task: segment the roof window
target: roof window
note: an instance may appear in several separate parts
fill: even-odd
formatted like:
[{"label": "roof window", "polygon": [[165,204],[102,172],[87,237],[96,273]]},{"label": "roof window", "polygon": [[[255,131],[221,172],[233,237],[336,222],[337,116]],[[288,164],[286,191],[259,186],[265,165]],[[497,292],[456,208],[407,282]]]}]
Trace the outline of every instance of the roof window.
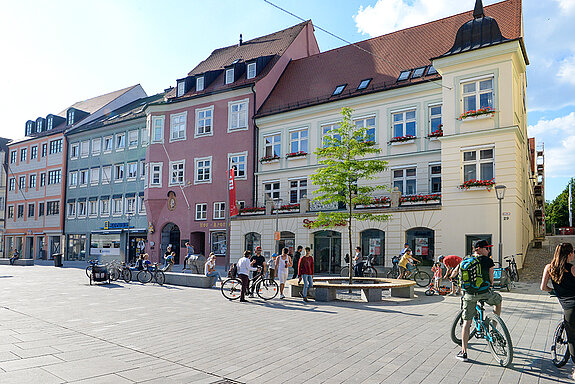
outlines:
[{"label": "roof window", "polygon": [[421,68],[416,68],[413,72],[411,78],[417,78],[422,77],[424,72],[426,68],[427,67],[419,67]]},{"label": "roof window", "polygon": [[185,92],[185,81],[182,80],[177,83],[177,97],[183,96]]},{"label": "roof window", "polygon": [[437,74],[438,73],[436,69],[431,65],[432,66],[429,66],[427,71],[427,75]]},{"label": "roof window", "polygon": [[366,88],[367,88],[370,83],[372,79],[365,79],[361,81],[357,89],[358,90],[362,90]]},{"label": "roof window", "polygon": [[237,59],[233,61],[232,63],[233,64],[231,65],[236,64],[240,62],[240,59]]},{"label": "roof window", "polygon": [[335,89],[332,95],[333,96],[341,94],[345,88],[347,84],[342,84],[344,85],[338,85]]},{"label": "roof window", "polygon": [[234,82],[234,70],[232,67],[231,69],[227,69],[225,72],[225,84],[230,84]]},{"label": "roof window", "polygon": [[411,72],[411,70],[405,70],[407,71],[402,71],[399,76],[397,80],[398,81],[403,81],[408,79]]},{"label": "roof window", "polygon": [[256,71],[257,67],[255,62],[253,63],[249,63],[247,66],[247,79],[251,79],[256,77]]},{"label": "roof window", "polygon": [[204,76],[201,76],[196,78],[196,91],[202,91],[204,88]]}]

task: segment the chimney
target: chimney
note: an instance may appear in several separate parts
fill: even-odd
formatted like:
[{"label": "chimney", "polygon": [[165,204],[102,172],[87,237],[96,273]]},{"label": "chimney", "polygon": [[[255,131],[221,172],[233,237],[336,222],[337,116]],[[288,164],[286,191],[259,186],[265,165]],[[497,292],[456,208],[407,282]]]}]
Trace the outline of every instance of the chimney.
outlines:
[{"label": "chimney", "polygon": [[242,46],[243,42],[242,38],[242,34],[240,34],[239,42],[239,46]]}]

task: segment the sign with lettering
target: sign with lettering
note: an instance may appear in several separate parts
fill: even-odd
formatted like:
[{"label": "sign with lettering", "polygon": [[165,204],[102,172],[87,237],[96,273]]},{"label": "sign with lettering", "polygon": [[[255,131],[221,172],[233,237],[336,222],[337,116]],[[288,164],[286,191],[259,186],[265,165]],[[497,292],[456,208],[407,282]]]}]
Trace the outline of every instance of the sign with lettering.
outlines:
[{"label": "sign with lettering", "polygon": [[[305,219],[303,221],[303,226],[309,229],[311,229],[312,224],[316,221]],[[347,225],[347,221],[343,220],[335,224],[335,226],[345,226]],[[329,225],[324,225],[321,227],[329,227]]]},{"label": "sign with lettering", "polygon": [[100,229],[108,230],[111,229],[122,229],[135,228],[132,226],[128,226],[130,225],[126,222],[116,223],[110,223],[109,221],[105,221],[103,227],[100,227]]}]

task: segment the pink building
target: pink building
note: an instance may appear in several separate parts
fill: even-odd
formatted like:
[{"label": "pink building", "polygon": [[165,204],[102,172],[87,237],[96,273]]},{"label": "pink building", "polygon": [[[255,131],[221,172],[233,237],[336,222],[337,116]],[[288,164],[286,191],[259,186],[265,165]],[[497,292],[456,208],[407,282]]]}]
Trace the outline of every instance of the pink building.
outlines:
[{"label": "pink building", "polygon": [[255,198],[254,191],[256,162],[259,158],[256,143],[257,135],[253,117],[272,90],[290,60],[306,57],[320,52],[310,20],[284,30],[245,42],[240,38],[239,44],[214,50],[209,57],[197,66],[184,78],[177,80],[177,87],[168,93],[164,101],[149,105],[147,109],[150,143],[146,156],[148,180],[145,191],[145,201],[149,225],[148,248],[153,260],[160,260],[169,243],[173,245],[177,255],[175,263],[180,263],[186,253],[185,242],[189,241],[197,253],[207,254],[213,252],[220,257],[217,264],[224,264],[227,244],[226,233],[227,166],[229,161],[236,168],[236,199],[242,207],[253,207]]}]

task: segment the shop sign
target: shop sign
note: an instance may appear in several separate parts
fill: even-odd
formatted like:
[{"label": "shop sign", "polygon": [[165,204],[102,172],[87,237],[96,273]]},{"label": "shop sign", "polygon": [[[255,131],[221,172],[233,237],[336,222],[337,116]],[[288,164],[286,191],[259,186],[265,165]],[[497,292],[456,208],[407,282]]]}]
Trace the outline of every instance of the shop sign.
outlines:
[{"label": "shop sign", "polygon": [[381,253],[381,239],[379,238],[370,238],[369,241],[369,253],[370,255],[379,256]]},{"label": "shop sign", "polygon": [[120,249],[118,248],[90,248],[90,255],[93,256],[119,256],[120,254]]},{"label": "shop sign", "polygon": [[427,256],[429,252],[428,239],[429,238],[415,238],[415,255],[418,256]]},{"label": "shop sign", "polygon": [[[315,221],[307,219],[304,219],[303,222],[303,226],[306,228],[310,229],[313,224]],[[345,226],[347,225],[347,221],[345,220],[343,220],[335,224],[335,226]],[[321,227],[330,227],[330,225],[324,225]]]},{"label": "shop sign", "polygon": [[110,223],[109,221],[105,221],[103,227],[100,227],[100,229],[108,230],[109,229],[123,229],[134,228],[133,226],[129,226],[129,224],[128,222],[118,223]]}]

